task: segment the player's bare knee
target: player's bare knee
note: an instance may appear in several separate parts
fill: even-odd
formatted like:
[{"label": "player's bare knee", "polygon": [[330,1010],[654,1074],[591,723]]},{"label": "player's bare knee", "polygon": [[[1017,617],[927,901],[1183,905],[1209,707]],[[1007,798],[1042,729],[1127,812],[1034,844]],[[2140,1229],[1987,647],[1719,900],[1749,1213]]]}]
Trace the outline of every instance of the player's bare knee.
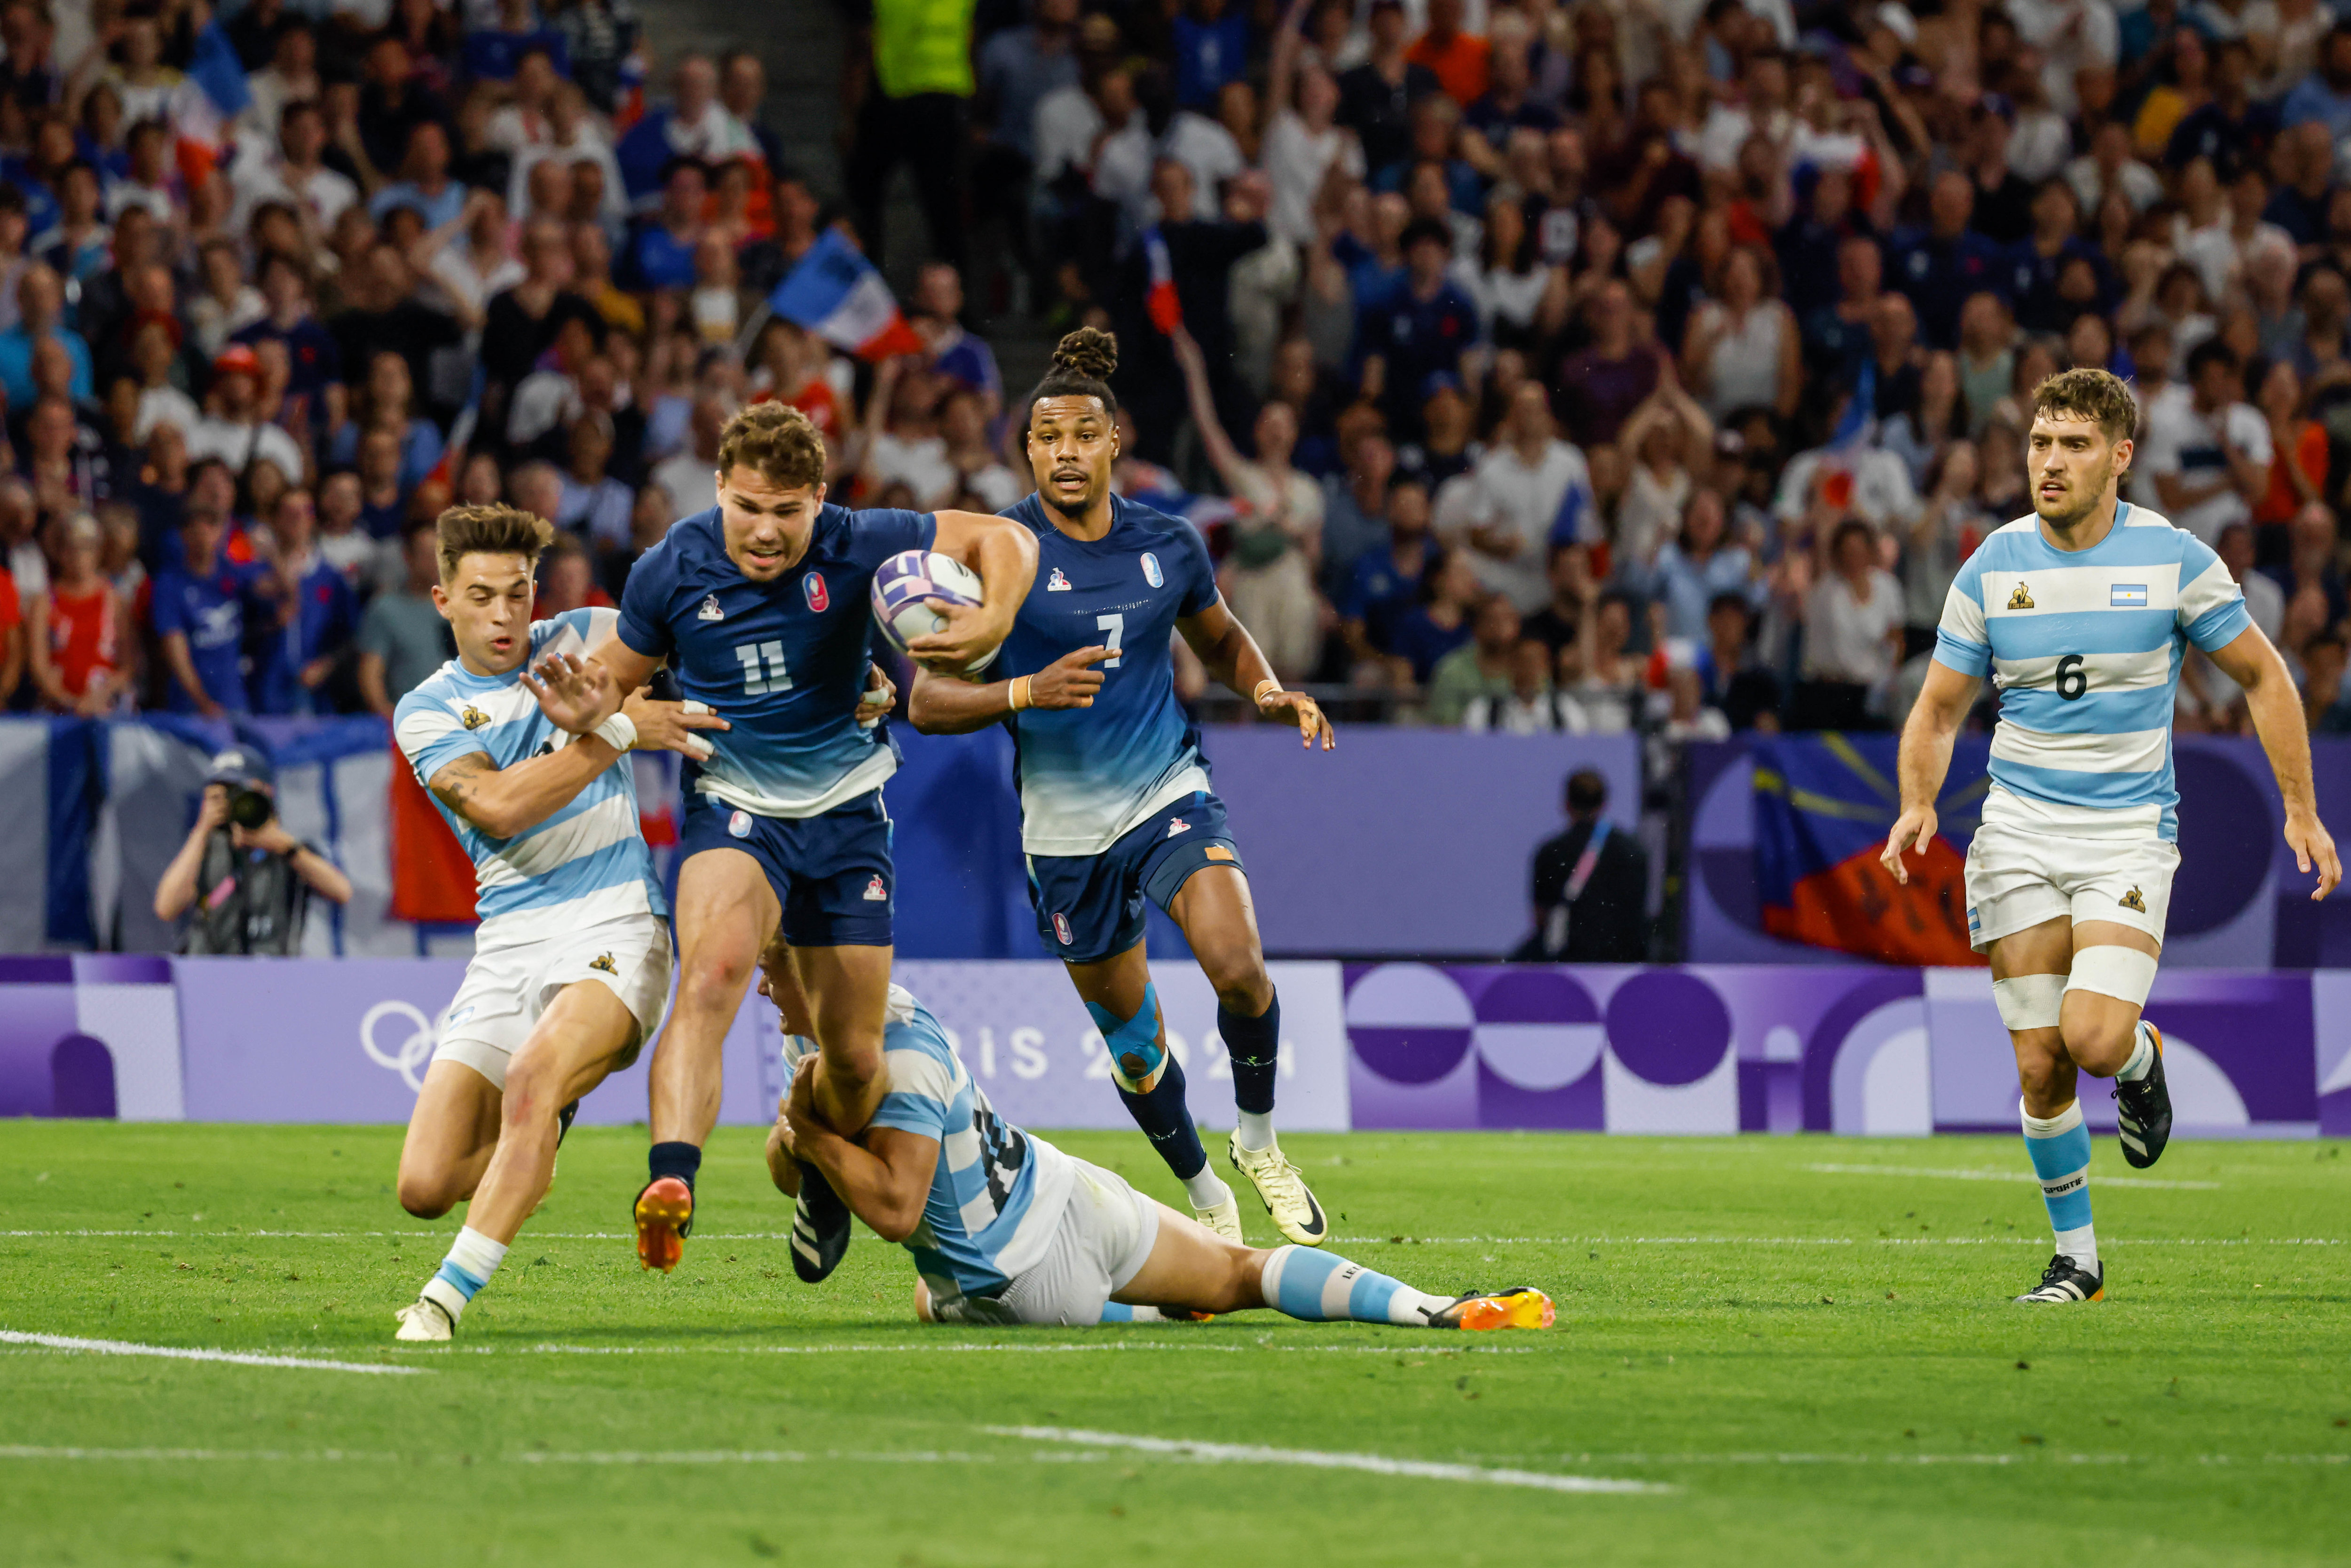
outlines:
[{"label": "player's bare knee", "polygon": [[420,1219],[434,1220],[447,1215],[462,1195],[454,1192],[447,1178],[438,1173],[413,1173],[402,1169],[397,1180],[397,1199],[404,1211]]},{"label": "player's bare knee", "polygon": [[552,1124],[559,1110],[562,1074],[559,1065],[527,1049],[516,1055],[508,1065],[500,1110],[503,1127],[526,1128],[542,1121]]},{"label": "player's bare knee", "polygon": [[1196,948],[1204,971],[1217,993],[1222,1008],[1241,1017],[1259,1017],[1264,1013],[1273,1001],[1274,988],[1260,952],[1253,943],[1235,943],[1228,947],[1210,946]]},{"label": "player's bare knee", "polygon": [[2019,1085],[2027,1103],[2033,1105],[2050,1105],[2055,1110],[2072,1099],[2075,1079],[2075,1069],[2073,1062],[2058,1056],[2035,1054],[2019,1057]]},{"label": "player's bare knee", "polygon": [[730,1016],[738,1004],[754,966],[749,955],[727,952],[716,954],[699,954],[683,968],[678,979],[678,1009]]},{"label": "player's bare knee", "polygon": [[2070,1009],[2063,1029],[2066,1054],[2073,1064],[2098,1078],[2112,1077],[2126,1062],[2131,1051],[2135,1019],[2117,1016],[2116,1009],[2103,1008],[2094,1012],[2085,1008],[2079,1017]]}]

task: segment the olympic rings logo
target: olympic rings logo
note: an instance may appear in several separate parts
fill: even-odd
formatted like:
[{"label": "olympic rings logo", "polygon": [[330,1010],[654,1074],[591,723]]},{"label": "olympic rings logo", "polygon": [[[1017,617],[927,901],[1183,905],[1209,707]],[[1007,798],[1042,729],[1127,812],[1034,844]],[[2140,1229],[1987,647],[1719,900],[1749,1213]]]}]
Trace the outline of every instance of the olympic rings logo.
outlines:
[{"label": "olympic rings logo", "polygon": [[[360,1042],[367,1056],[379,1066],[398,1072],[413,1092],[421,1092],[423,1072],[434,1054],[446,1014],[445,1009],[440,1019],[430,1021],[421,1009],[405,1001],[392,999],[374,1004],[362,1017],[359,1026]],[[379,1042],[376,1030],[386,1019],[405,1019],[410,1032],[389,1052]]]}]

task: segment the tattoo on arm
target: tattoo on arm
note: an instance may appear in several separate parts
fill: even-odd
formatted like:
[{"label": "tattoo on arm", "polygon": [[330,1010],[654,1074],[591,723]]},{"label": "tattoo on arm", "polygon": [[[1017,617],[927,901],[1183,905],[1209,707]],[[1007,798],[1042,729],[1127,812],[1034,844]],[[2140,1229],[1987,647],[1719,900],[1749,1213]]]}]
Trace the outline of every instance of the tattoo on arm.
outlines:
[{"label": "tattoo on arm", "polygon": [[486,754],[474,751],[453,761],[434,775],[429,786],[431,792],[453,811],[462,817],[466,816],[475,790],[484,775],[498,772]]}]

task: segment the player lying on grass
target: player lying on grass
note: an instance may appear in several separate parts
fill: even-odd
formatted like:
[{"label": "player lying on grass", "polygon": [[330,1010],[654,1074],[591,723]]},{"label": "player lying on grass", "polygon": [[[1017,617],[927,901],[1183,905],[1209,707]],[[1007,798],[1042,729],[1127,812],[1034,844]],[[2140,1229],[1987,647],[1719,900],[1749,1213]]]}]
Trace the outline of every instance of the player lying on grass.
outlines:
[{"label": "player lying on grass", "polygon": [[658,1021],[668,994],[671,965],[667,904],[640,829],[630,748],[707,750],[694,732],[726,724],[634,693],[595,734],[569,737],[543,716],[526,664],[540,656],[585,654],[611,632],[615,611],[581,609],[533,623],[534,568],[553,530],[546,521],[506,506],[467,506],[444,510],[437,523],[441,578],[434,601],[451,624],[458,655],[399,701],[394,718],[398,746],[477,866],[476,950],[446,1017],[402,1146],[397,1186],[403,1208],[434,1218],[470,1197],[467,1222],[440,1269],[400,1316],[399,1340],[445,1341],[551,1183],[557,1147],[577,1102],[611,1072],[628,1066]]},{"label": "player lying on grass", "polygon": [[[836,1136],[815,1113],[812,1058],[799,1054],[791,1090],[767,1142],[768,1170],[781,1191],[795,1192],[804,1162],[820,1172],[859,1219],[913,1253],[918,1272],[915,1312],[924,1322],[1092,1325],[1102,1322],[1221,1313],[1270,1306],[1292,1317],[1470,1330],[1550,1326],[1555,1316],[1551,1299],[1531,1287],[1447,1297],[1428,1294],[1325,1251],[1289,1244],[1269,1251],[1228,1243],[1192,1218],[1134,1191],[1120,1176],[1074,1157],[998,1117],[949,1045],[939,1025],[902,987],[889,987],[882,1103],[856,1143]],[[806,1036],[807,1010],[788,963],[769,962],[765,976],[789,1036]]]}]

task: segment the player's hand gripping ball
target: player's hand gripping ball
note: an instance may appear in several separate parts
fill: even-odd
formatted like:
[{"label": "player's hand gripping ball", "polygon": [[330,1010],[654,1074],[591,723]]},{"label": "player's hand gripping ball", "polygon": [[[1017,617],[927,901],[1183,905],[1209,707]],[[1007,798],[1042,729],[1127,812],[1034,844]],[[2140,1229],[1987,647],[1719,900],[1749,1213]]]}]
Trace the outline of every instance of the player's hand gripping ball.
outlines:
[{"label": "player's hand gripping ball", "polygon": [[[977,574],[947,555],[912,549],[892,557],[880,565],[872,580],[872,601],[874,617],[885,639],[900,654],[907,653],[909,641],[946,629],[948,622],[928,601],[977,608],[983,602],[983,584]],[[966,674],[976,674],[987,668],[996,658],[999,646],[967,666]]]}]

